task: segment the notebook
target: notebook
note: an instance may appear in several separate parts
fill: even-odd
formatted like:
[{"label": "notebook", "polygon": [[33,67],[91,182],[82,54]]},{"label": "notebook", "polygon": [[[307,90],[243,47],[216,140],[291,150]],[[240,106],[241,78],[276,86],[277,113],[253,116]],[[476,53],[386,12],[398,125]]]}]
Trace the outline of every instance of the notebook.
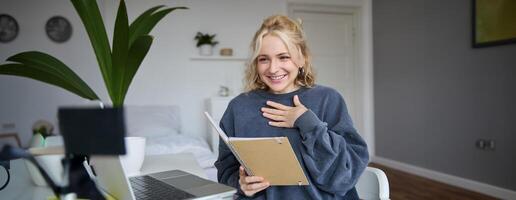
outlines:
[{"label": "notebook", "polygon": [[208,112],[204,112],[211,125],[215,128],[217,132],[239,162],[244,168],[248,175],[264,177],[271,185],[309,185],[308,181],[287,137],[259,137],[255,138],[229,137],[226,134],[214,121]]},{"label": "notebook", "polygon": [[199,177],[189,173],[179,170],[173,170],[149,174],[141,176],[127,177],[123,169],[119,156],[92,156],[90,161],[97,176],[97,183],[101,189],[116,199],[127,200],[139,200],[150,199],[154,200],[165,199],[169,200],[190,199],[233,199],[233,195],[236,191],[234,188],[208,180]]}]

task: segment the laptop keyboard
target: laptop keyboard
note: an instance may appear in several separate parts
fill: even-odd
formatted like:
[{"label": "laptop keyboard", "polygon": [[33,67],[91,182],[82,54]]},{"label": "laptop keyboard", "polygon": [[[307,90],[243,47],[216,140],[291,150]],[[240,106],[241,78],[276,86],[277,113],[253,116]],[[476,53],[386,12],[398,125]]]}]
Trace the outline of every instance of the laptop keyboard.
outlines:
[{"label": "laptop keyboard", "polygon": [[161,181],[155,179],[149,176],[139,176],[137,177],[133,177],[129,178],[131,185],[137,200],[145,200],[149,199],[156,200],[162,199],[173,200],[179,200],[191,198],[196,197],[191,194],[174,187]]}]

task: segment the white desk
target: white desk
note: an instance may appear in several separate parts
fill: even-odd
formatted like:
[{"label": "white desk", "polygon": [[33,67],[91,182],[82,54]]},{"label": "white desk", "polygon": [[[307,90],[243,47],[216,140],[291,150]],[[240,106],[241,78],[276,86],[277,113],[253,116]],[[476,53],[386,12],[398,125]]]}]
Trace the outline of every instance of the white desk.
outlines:
[{"label": "white desk", "polygon": [[[11,162],[11,179],[9,185],[0,192],[0,200],[41,200],[53,195],[53,193],[50,188],[35,186],[32,181],[28,173],[24,160],[15,160]],[[189,153],[185,153],[183,154],[172,154],[164,155],[146,156],[141,170],[141,174],[145,174],[176,169],[182,170],[204,178],[206,178],[206,175],[195,159],[193,155]],[[1,177],[1,180],[5,180],[5,177]]]}]

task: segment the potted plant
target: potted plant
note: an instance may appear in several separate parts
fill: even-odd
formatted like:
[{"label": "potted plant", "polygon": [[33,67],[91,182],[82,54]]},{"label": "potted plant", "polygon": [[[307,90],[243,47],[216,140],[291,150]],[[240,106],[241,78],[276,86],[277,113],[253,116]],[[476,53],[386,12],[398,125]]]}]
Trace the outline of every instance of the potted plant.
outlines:
[{"label": "potted plant", "polygon": [[45,138],[49,136],[51,136],[55,133],[53,133],[54,127],[51,123],[45,120],[38,120],[33,124],[32,129],[33,134],[41,134],[42,137]]},{"label": "potted plant", "polygon": [[[128,90],[131,83],[143,60],[147,54],[153,41],[153,37],[149,34],[158,22],[171,12],[177,9],[188,9],[185,7],[179,7],[165,8],[165,6],[156,6],[147,10],[137,17],[133,22],[129,24],[125,2],[121,0],[118,9],[116,16],[113,36],[113,40],[110,46],[103,20],[96,0],[71,0],[71,1],[85,28],[94,51],[101,73],[111,101],[115,108],[122,107]],[[8,63],[0,64],[0,75],[10,75],[29,78],[59,87],[89,100],[100,100],[97,94],[72,70],[66,65],[54,56],[38,51],[26,51],[7,58]]]},{"label": "potted plant", "polygon": [[[96,1],[88,0],[71,0],[72,4],[79,15],[87,32],[97,60],[103,79],[111,100],[114,107],[119,107],[123,106],[125,97],[133,78],[151,46],[153,38],[149,33],[160,20],[171,12],[177,9],[188,9],[185,7],[181,7],[165,8],[161,5],[149,9],[140,15],[129,25],[127,12],[124,0],[121,0],[117,12],[113,36],[112,47],[110,46],[103,21]],[[12,56],[6,59],[11,62],[0,65],[0,74],[19,76],[33,79],[57,86],[62,88],[89,100],[100,100],[97,94],[75,73],[66,65],[58,59],[48,54],[37,51],[27,51]]]},{"label": "potted plant", "polygon": [[199,48],[200,52],[200,55],[205,56],[211,56],[213,53],[213,45],[214,47],[217,43],[218,45],[218,41],[215,41],[214,38],[217,35],[215,34],[211,34],[213,35],[207,34],[209,33],[204,34],[198,31],[194,39],[197,40],[197,44],[195,45]]},{"label": "potted plant", "polygon": [[46,143],[45,139],[50,136],[54,135],[53,130],[54,130],[54,126],[49,122],[45,120],[38,120],[33,124],[32,129],[33,136],[32,137],[29,146],[32,147],[43,147],[47,144]]}]

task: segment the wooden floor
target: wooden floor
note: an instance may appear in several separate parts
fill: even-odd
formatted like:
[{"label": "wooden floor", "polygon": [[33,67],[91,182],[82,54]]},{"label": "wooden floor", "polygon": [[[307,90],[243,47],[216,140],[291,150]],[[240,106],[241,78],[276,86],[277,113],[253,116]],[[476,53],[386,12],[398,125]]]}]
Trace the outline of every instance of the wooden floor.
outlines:
[{"label": "wooden floor", "polygon": [[398,170],[374,163],[370,163],[369,166],[370,166],[382,169],[386,174],[389,181],[390,191],[390,196],[391,200],[494,200],[495,198],[479,193],[467,190],[418,176],[400,171]]}]

